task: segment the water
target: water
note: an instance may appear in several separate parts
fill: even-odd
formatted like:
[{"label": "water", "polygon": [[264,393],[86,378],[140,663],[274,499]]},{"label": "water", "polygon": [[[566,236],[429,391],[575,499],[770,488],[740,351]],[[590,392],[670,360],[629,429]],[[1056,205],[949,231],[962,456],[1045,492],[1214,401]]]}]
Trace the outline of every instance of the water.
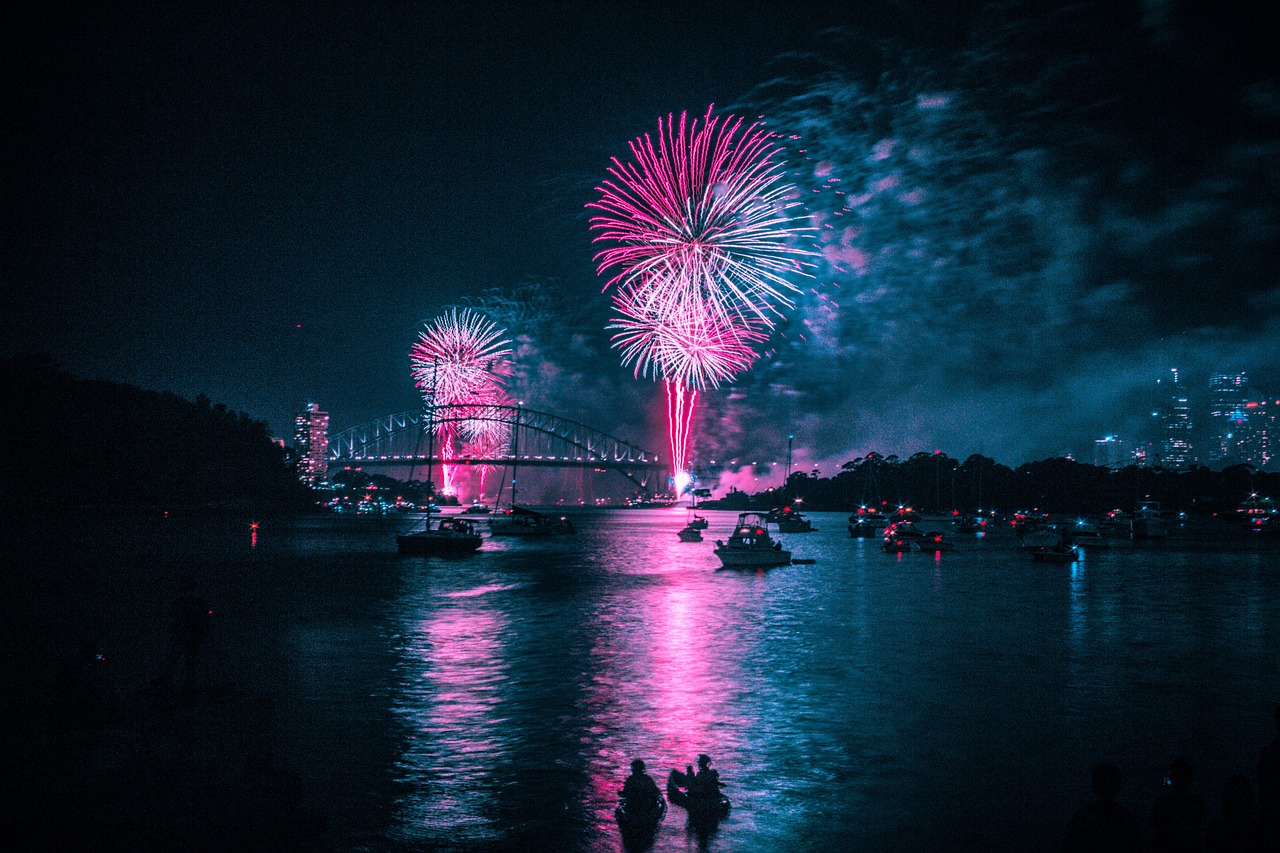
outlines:
[{"label": "water", "polygon": [[[178,573],[196,573],[217,610],[212,669],[275,698],[277,757],[300,772],[306,800],[327,811],[333,850],[619,850],[612,809],[631,758],[642,757],[661,786],[668,770],[710,752],[734,809],[708,838],[688,832],[683,809],[671,808],[653,850],[1031,850],[1057,845],[1070,812],[1090,799],[1087,774],[1095,761],[1112,760],[1127,774],[1121,799],[1145,819],[1172,756],[1187,755],[1214,817],[1222,782],[1234,772],[1252,773],[1259,747],[1272,737],[1271,704],[1280,697],[1280,548],[1238,531],[1187,532],[1161,545],[1088,552],[1076,566],[1033,564],[1003,531],[963,541],[955,553],[887,555],[874,540],[850,540],[841,513],[813,513],[818,532],[782,536],[798,557],[816,562],[761,571],[717,570],[713,541],[725,537],[737,514],[713,512],[702,544],[677,540],[686,513],[652,510],[575,514],[579,535],[545,540],[487,540],[477,555],[452,559],[397,557],[393,537],[405,520],[327,517],[261,524],[154,521],[92,534],[94,559],[77,543],[46,541],[40,563],[55,590],[75,581],[89,591],[78,614],[141,679],[159,648],[163,609]],[[111,548],[130,555],[132,582],[120,583]],[[39,599],[32,601],[30,630],[40,630]]]}]

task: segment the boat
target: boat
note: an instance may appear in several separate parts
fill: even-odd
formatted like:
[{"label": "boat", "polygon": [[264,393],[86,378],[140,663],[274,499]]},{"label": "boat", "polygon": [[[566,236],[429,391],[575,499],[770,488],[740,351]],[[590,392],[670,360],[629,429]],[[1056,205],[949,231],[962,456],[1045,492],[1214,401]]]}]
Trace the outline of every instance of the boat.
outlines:
[{"label": "boat", "polygon": [[628,802],[628,798],[622,796],[614,811],[614,816],[624,840],[633,844],[641,844],[651,841],[668,811],[667,801],[659,797],[652,803],[633,804]]},{"label": "boat", "polygon": [[865,517],[859,517],[847,524],[847,528],[851,538],[874,538],[881,535],[883,531],[883,526],[881,522],[877,520]]},{"label": "boat", "polygon": [[[443,518],[433,526],[432,517],[435,508],[434,503],[428,502],[421,529],[397,535],[396,542],[399,554],[410,556],[456,555],[469,554],[479,550],[483,537],[470,521],[455,517]],[[428,435],[427,483],[430,489],[432,475],[432,458],[434,454],[434,414],[435,408],[434,391],[427,398],[426,410],[423,423]]]},{"label": "boat", "polygon": [[577,533],[574,526],[566,516],[554,516],[523,507],[514,506],[506,510],[489,516],[490,534],[496,536],[541,537]]},{"label": "boat", "polygon": [[817,529],[799,511],[792,506],[786,506],[771,510],[766,519],[777,525],[780,533],[796,533],[811,532]]},{"label": "boat", "polygon": [[791,562],[791,552],[782,548],[782,543],[773,540],[769,533],[766,515],[756,512],[739,513],[738,520],[727,542],[717,539],[715,553],[725,568],[744,567],[767,567],[787,565]]},{"label": "boat", "polygon": [[678,536],[681,541],[688,542],[699,542],[704,541],[700,529],[690,524],[678,531]]},{"label": "boat", "polygon": [[708,528],[709,524],[708,520],[704,517],[700,516],[695,513],[689,521],[687,526],[692,529],[697,530],[703,530]]},{"label": "boat", "polygon": [[920,551],[934,553],[945,551],[953,551],[955,546],[953,541],[945,537],[943,533],[939,532],[933,532],[931,533],[923,533],[916,541],[916,546]]},{"label": "boat", "polygon": [[883,550],[889,553],[895,553],[899,554],[909,552],[912,548],[911,540],[898,537],[886,536],[883,541],[881,546]]},{"label": "boat", "polygon": [[689,811],[690,817],[717,820],[727,816],[732,808],[729,799],[720,791],[709,797],[700,796],[690,790],[693,781],[692,774],[673,769],[668,776],[666,787],[667,798],[671,803],[682,807]]},{"label": "boat", "polygon": [[458,517],[442,518],[434,527],[430,525],[430,516],[428,513],[425,529],[397,535],[396,540],[399,553],[403,555],[419,556],[468,554],[477,551],[482,543],[482,536],[470,521]]},{"label": "boat", "polygon": [[487,515],[491,512],[490,508],[482,504],[475,502],[462,511],[462,514],[467,515]]},{"label": "boat", "polygon": [[1067,563],[1076,562],[1079,557],[1078,548],[1063,541],[1055,545],[1038,547],[1030,551],[1033,562],[1060,563]]},{"label": "boat", "polygon": [[1166,538],[1168,534],[1167,525],[1160,502],[1144,500],[1138,503],[1131,523],[1132,539],[1137,540],[1157,540]]}]

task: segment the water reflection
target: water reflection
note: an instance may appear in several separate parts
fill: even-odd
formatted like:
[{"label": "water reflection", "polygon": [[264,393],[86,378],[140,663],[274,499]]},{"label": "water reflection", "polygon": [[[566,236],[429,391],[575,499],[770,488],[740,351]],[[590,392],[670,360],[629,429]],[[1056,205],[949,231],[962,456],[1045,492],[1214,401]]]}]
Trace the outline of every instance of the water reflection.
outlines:
[{"label": "water reflection", "polygon": [[506,588],[501,585],[488,585],[456,592],[438,594],[439,601],[421,601],[422,621],[406,626],[400,651],[402,677],[395,710],[402,717],[408,733],[407,747],[396,771],[407,795],[399,802],[389,836],[398,841],[450,840],[468,843],[493,841],[499,837],[493,770],[508,749],[501,713],[502,685],[507,676],[501,639],[508,625],[502,614],[488,604],[486,596]]}]

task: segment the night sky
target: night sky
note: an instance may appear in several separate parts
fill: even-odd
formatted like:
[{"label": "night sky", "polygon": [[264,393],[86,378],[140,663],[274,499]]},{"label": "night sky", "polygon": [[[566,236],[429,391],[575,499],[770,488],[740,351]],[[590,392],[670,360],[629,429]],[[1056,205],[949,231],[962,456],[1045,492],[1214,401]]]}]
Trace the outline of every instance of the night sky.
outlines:
[{"label": "night sky", "polygon": [[488,309],[519,345],[513,396],[662,450],[660,388],[620,367],[605,330],[609,306],[596,274],[586,209],[612,158],[667,113],[717,108],[763,119],[794,140],[795,176],[821,228],[822,264],[753,371],[705,398],[694,457],[750,461],[778,456],[793,433],[800,462],[834,467],[860,453],[981,452],[1009,465],[1086,448],[1105,432],[1136,440],[1147,424],[1155,381],[1176,366],[1195,395],[1211,372],[1247,372],[1254,384],[1280,397],[1280,20],[1276,3],[564,3],[140,4],[64,4],[5,13],[4,354],[48,352],[73,373],[220,401],[288,437],[293,413],[314,400],[340,429],[419,405],[406,354],[423,322],[456,303]]}]

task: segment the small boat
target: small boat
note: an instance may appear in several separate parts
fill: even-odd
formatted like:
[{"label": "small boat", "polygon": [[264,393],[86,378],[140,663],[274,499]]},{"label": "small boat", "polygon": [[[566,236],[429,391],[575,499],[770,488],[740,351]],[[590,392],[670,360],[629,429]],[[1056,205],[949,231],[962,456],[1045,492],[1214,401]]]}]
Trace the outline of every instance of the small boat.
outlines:
[{"label": "small boat", "polygon": [[708,520],[704,517],[700,516],[695,513],[689,521],[687,527],[696,530],[703,530],[708,528],[709,524]]},{"label": "small boat", "polygon": [[660,797],[652,803],[629,803],[627,797],[620,797],[620,801],[614,811],[614,816],[625,841],[633,844],[649,842],[656,833],[668,810],[667,802]]},{"label": "small boat", "polygon": [[768,531],[768,521],[764,514],[756,512],[739,513],[739,518],[727,542],[716,540],[715,553],[725,568],[748,567],[752,568],[788,565],[791,561],[791,552],[782,548],[782,543],[773,540]]},{"label": "small boat", "polygon": [[766,519],[777,525],[780,532],[787,533],[796,533],[811,532],[817,529],[799,511],[792,506],[787,506],[771,510]]},{"label": "small boat", "polygon": [[875,538],[881,535],[883,530],[883,525],[879,520],[870,518],[865,517],[856,517],[846,526],[851,538]]},{"label": "small boat", "polygon": [[946,538],[942,532],[935,532],[933,533],[923,533],[916,541],[916,546],[920,551],[934,553],[946,551],[953,551],[955,548],[954,542]]},{"label": "small boat", "polygon": [[1061,543],[1051,546],[1044,546],[1030,550],[1033,562],[1060,563],[1069,563],[1078,561],[1079,554],[1076,546],[1066,543]]},{"label": "small boat", "polygon": [[704,540],[701,533],[701,528],[697,528],[690,524],[678,531],[678,536],[681,541],[686,542],[700,542]]},{"label": "small boat", "polygon": [[468,515],[487,515],[491,512],[490,508],[482,504],[475,502],[463,510],[461,514]]},{"label": "small boat", "polygon": [[1137,505],[1131,524],[1132,536],[1133,540],[1155,540],[1167,538],[1168,533],[1167,524],[1160,502],[1144,500]]},{"label": "small boat", "polygon": [[882,549],[888,553],[892,553],[901,554],[912,550],[912,540],[893,536],[886,536],[882,543]]},{"label": "small boat", "polygon": [[553,516],[518,506],[514,506],[508,510],[490,515],[489,522],[491,535],[496,536],[537,537],[577,533],[573,525],[565,516]]},{"label": "small boat", "polygon": [[402,555],[421,556],[469,554],[478,550],[482,542],[482,536],[470,521],[459,518],[443,518],[433,527],[428,513],[425,529],[396,536],[398,552]]},{"label": "small boat", "polygon": [[668,777],[666,786],[667,798],[671,803],[687,809],[691,818],[700,818],[716,820],[728,816],[732,804],[723,793],[717,792],[710,796],[701,796],[691,790],[693,779],[689,773],[672,769]]}]

